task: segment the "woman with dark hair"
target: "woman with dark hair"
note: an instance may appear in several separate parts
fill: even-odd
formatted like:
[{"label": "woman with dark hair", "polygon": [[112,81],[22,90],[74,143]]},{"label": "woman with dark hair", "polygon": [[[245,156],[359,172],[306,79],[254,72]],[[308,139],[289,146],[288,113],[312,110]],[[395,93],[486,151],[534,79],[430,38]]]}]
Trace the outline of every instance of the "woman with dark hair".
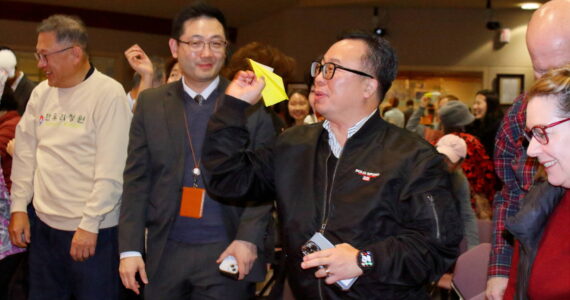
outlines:
[{"label": "woman with dark hair", "polygon": [[287,127],[297,126],[300,125],[304,125],[306,117],[312,113],[311,108],[308,97],[308,91],[304,89],[295,89],[289,93],[288,110],[288,114],[286,115],[286,119]]},{"label": "woman with dark hair", "polygon": [[474,135],[480,139],[490,157],[493,157],[495,142],[495,137],[501,121],[503,117],[503,112],[500,107],[498,95],[490,90],[481,90],[476,93],[475,100],[472,109],[473,115],[475,116],[475,120],[471,125],[467,127],[467,132]]},{"label": "woman with dark hair", "polygon": [[6,151],[7,145],[15,136],[15,129],[21,117],[17,111],[18,105],[11,89],[9,88],[5,88],[0,101],[0,160],[3,174],[9,191],[11,187],[11,180],[10,180],[12,161],[12,156]]}]

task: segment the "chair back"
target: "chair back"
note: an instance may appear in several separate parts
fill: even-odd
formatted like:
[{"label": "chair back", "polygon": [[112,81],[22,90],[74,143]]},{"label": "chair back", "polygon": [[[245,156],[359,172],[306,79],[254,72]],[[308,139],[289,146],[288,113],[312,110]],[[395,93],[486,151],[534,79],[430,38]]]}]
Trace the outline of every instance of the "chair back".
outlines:
[{"label": "chair back", "polygon": [[489,261],[489,256],[491,248],[491,243],[482,243],[459,256],[454,269],[452,281],[452,287],[462,299],[472,299],[485,291],[487,278],[487,269]]},{"label": "chair back", "polygon": [[493,225],[491,220],[484,220],[478,219],[477,222],[479,238],[479,242],[482,243],[491,243],[492,241]]}]

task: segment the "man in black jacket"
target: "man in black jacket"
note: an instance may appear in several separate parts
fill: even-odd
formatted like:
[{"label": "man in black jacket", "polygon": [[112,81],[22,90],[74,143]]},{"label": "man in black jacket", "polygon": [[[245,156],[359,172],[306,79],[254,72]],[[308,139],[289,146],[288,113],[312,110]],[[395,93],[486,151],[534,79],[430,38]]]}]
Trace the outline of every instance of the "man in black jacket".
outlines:
[{"label": "man in black jacket", "polygon": [[[397,60],[388,41],[366,33],[352,33],[343,36],[330,47],[320,62],[314,62],[311,69],[315,82],[315,109],[326,118],[326,122],[293,128],[283,133],[272,147],[254,151],[245,150],[248,140],[244,111],[259,100],[264,81],[250,72],[241,72],[228,87],[224,104],[210,119],[203,154],[208,190],[211,195],[221,198],[278,199],[278,211],[283,234],[284,250],[287,256],[290,285],[295,295],[303,299],[428,299],[425,286],[439,278],[449,267],[457,255],[457,246],[462,236],[462,226],[450,190],[449,179],[445,172],[442,157],[428,144],[407,131],[388,124],[379,117],[377,107],[397,74]],[[300,249],[317,231],[336,246],[304,256]],[[348,291],[342,291],[333,283],[354,277],[358,278]]]}]

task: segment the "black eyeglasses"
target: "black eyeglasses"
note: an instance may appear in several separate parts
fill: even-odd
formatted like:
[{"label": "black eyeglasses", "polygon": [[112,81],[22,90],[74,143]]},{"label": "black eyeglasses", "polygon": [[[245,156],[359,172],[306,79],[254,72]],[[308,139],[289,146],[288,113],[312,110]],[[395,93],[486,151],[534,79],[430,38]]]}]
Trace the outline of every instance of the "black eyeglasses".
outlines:
[{"label": "black eyeglasses", "polygon": [[335,73],[336,69],[340,69],[354,73],[363,76],[368,77],[373,79],[374,77],[366,73],[360,71],[347,68],[331,62],[326,63],[322,64],[319,62],[313,62],[311,65],[311,77],[316,78],[322,71],[324,79],[328,80],[332,79]]},{"label": "black eyeglasses", "polygon": [[47,56],[63,52],[70,49],[74,47],[75,46],[71,46],[60,50],[58,50],[48,53],[43,54],[35,52],[34,55],[37,60],[38,61],[42,61],[42,60],[47,62]]},{"label": "black eyeglasses", "polygon": [[197,52],[202,51],[207,43],[211,51],[216,52],[221,52],[225,49],[227,45],[227,41],[223,40],[212,40],[208,41],[202,40],[193,40],[187,41],[179,40],[178,38],[178,42],[188,45],[192,51]]},{"label": "black eyeglasses", "polygon": [[533,137],[541,144],[544,145],[548,144],[549,141],[548,136],[546,129],[553,127],[566,122],[570,120],[570,118],[567,118],[547,125],[539,125],[535,126],[529,130],[525,130],[524,134],[527,140],[530,142]]}]

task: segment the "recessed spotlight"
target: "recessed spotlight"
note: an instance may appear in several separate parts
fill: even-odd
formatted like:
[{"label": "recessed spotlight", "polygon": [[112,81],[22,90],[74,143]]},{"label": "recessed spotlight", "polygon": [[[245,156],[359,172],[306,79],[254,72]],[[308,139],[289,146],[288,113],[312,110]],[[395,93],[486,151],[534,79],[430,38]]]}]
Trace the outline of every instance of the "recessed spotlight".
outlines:
[{"label": "recessed spotlight", "polygon": [[520,7],[524,10],[534,10],[538,9],[541,5],[541,3],[533,2],[526,2],[528,3],[524,3],[520,4]]}]

